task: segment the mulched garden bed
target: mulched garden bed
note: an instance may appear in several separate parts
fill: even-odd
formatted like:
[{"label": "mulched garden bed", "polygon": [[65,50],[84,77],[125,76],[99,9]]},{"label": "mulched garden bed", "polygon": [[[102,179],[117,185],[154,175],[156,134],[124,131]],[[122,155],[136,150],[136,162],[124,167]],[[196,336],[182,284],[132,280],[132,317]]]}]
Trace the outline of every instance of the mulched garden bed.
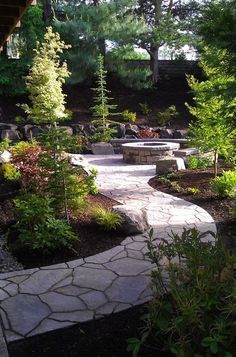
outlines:
[{"label": "mulched garden bed", "polygon": [[[163,183],[157,175],[149,181],[150,186],[158,190],[189,201],[205,209],[213,218],[216,223],[219,235],[223,238],[229,248],[236,246],[236,238],[235,234],[236,230],[236,219],[231,216],[230,212],[233,207],[233,200],[230,198],[222,198],[212,191],[210,182],[214,177],[212,168],[192,170],[189,169],[178,173],[176,177],[170,179],[170,181],[175,182],[184,190],[181,192],[178,192],[167,183]],[[198,188],[199,192],[191,194],[183,191],[189,188]],[[221,167],[219,173],[229,168],[226,167]]]},{"label": "mulched garden bed", "polygon": [[[23,265],[25,269],[60,263],[80,258],[83,258],[102,252],[120,244],[121,241],[125,239],[125,236],[121,229],[106,231],[96,223],[91,215],[86,210],[77,217],[71,220],[71,225],[73,229],[77,234],[79,238],[79,241],[73,241],[73,251],[69,249],[65,248],[57,250],[50,254],[36,252],[31,250],[27,250],[26,247],[14,249],[14,244],[16,241],[16,237],[14,233],[8,240],[9,246],[17,260],[19,262]],[[86,199],[86,204],[90,207],[94,207],[98,205],[109,209],[118,204],[118,202],[107,197],[99,193],[96,195],[88,195]],[[9,197],[15,196],[17,191],[12,191]],[[4,193],[5,198],[9,198],[6,194],[6,190],[5,188]],[[12,242],[13,244],[11,249]]]}]

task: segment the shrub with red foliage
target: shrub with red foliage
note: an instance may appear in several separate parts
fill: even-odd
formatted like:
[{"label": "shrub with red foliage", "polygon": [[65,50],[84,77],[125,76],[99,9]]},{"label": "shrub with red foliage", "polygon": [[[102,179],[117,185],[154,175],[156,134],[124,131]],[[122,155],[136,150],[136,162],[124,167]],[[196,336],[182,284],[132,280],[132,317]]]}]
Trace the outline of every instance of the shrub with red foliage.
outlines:
[{"label": "shrub with red foliage", "polygon": [[152,128],[146,128],[144,129],[140,129],[139,131],[138,138],[148,139],[148,138],[152,139],[150,138],[159,138],[159,134],[155,132]]},{"label": "shrub with red foliage", "polygon": [[22,141],[20,142],[10,149],[12,156],[11,161],[14,166],[20,171],[21,175],[20,181],[23,188],[27,188],[27,190],[33,189],[33,190],[37,188],[38,191],[44,185],[44,180],[41,175],[40,158],[42,151],[41,147],[35,142],[31,143]]}]

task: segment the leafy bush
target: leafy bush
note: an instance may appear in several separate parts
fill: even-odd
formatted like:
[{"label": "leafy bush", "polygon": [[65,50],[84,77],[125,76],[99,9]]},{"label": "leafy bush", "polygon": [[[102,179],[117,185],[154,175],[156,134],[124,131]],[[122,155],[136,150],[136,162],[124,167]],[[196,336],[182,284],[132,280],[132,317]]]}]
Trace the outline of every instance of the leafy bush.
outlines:
[{"label": "leafy bush", "polygon": [[3,165],[2,163],[1,171],[2,173],[4,178],[11,181],[15,181],[19,179],[21,175],[19,171],[10,163],[4,163]]},{"label": "leafy bush", "polygon": [[115,132],[115,130],[111,128],[107,127],[103,128],[98,128],[96,133],[89,138],[91,142],[95,142],[93,143],[100,142],[109,142],[111,140],[113,132],[114,134]]},{"label": "leafy bush", "polygon": [[208,158],[204,157],[198,157],[194,155],[189,155],[188,160],[188,165],[190,169],[204,169],[211,165],[212,165],[212,160]]},{"label": "leafy bush", "polygon": [[53,209],[51,207],[52,199],[45,196],[43,197],[36,194],[28,193],[14,200],[17,214],[17,222],[14,227],[19,233],[19,239],[22,244],[34,250],[38,250],[43,252],[52,251],[61,247],[71,247],[71,240],[78,239],[78,238],[73,232],[70,226],[64,221],[55,218]]},{"label": "leafy bush", "polygon": [[188,187],[187,189],[186,187],[186,192],[190,194],[196,195],[196,194],[200,193],[200,190],[198,188],[192,187]]},{"label": "leafy bush", "polygon": [[122,219],[119,213],[115,212],[110,209],[107,209],[100,206],[98,206],[93,209],[93,212],[95,219],[99,225],[100,225],[106,230],[110,230],[115,229],[121,225],[122,221]]},{"label": "leafy bush", "polygon": [[150,108],[146,102],[142,103],[139,103],[140,110],[141,114],[146,116],[147,115],[151,113],[151,109]]},{"label": "leafy bush", "polygon": [[236,196],[236,170],[232,171],[228,170],[230,171],[224,171],[221,176],[214,178],[211,183],[212,188],[214,192],[216,192],[219,196],[226,197],[232,197]]},{"label": "leafy bush", "polygon": [[157,119],[158,123],[160,126],[164,126],[168,124],[169,124],[171,119],[178,116],[179,114],[176,109],[175,105],[173,105],[169,107],[162,112],[159,112],[157,115]]},{"label": "leafy bush", "polygon": [[42,151],[40,146],[35,142],[28,142],[22,141],[12,146],[10,152],[11,150],[12,156],[11,161],[14,166],[18,169],[21,175],[21,183],[24,188],[36,190],[36,185],[38,190],[43,186],[43,180],[41,175],[41,171],[39,163],[39,159]]},{"label": "leafy bush", "polygon": [[135,122],[136,120],[136,114],[135,112],[131,112],[127,110],[125,110],[121,113],[122,115],[122,121],[129,122]]},{"label": "leafy bush", "polygon": [[8,149],[10,145],[11,141],[8,139],[4,139],[4,140],[0,142],[0,153],[1,153]]},{"label": "leafy bush", "polygon": [[77,134],[72,136],[71,137],[71,143],[69,143],[67,151],[71,153],[79,153],[83,152],[83,151],[88,145],[88,139],[85,135],[81,134]]},{"label": "leafy bush", "polygon": [[129,350],[133,350],[133,356],[137,356],[139,349],[146,343],[155,350],[161,343],[165,354],[187,357],[192,356],[233,356],[236,342],[235,325],[236,304],[235,293],[235,283],[236,273],[235,269],[236,259],[236,252],[231,254],[217,237],[213,244],[206,241],[206,237],[209,232],[201,233],[194,228],[188,230],[184,229],[183,233],[179,235],[172,232],[169,240],[162,239],[161,244],[153,240],[153,229],[150,233],[150,239],[148,243],[148,256],[156,267],[151,275],[154,297],[148,306],[148,311],[144,317],[145,325],[140,339],[134,338],[129,340]]}]

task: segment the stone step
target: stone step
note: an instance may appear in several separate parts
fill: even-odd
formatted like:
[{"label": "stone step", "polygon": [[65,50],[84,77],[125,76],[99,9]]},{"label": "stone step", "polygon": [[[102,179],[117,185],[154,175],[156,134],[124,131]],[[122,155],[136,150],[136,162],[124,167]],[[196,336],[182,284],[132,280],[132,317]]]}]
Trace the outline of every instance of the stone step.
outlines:
[{"label": "stone step", "polygon": [[174,156],[177,157],[184,157],[192,155],[196,155],[199,154],[199,149],[195,148],[184,148],[182,149],[181,149],[173,151]]}]

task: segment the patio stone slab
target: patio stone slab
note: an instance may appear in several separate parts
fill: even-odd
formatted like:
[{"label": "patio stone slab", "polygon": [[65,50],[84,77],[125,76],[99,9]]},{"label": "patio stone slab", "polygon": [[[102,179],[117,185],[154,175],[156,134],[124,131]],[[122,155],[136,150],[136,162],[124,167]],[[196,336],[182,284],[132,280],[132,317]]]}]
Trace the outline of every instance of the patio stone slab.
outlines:
[{"label": "patio stone slab", "polygon": [[45,317],[49,315],[50,311],[47,305],[40,301],[39,297],[23,294],[16,296],[12,297],[2,302],[1,306],[6,313],[11,323],[12,328],[13,332],[19,333],[25,335],[35,328]]}]

